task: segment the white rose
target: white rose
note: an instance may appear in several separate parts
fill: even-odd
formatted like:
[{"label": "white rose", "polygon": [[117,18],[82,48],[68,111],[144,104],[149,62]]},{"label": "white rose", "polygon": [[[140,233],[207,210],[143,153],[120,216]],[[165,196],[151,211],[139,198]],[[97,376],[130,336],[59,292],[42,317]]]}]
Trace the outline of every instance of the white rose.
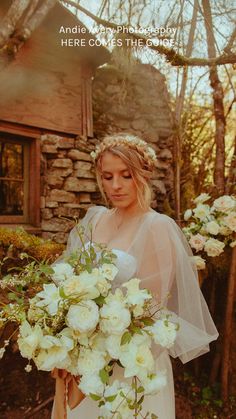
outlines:
[{"label": "white rose", "polygon": [[133,310],[133,314],[135,318],[142,316],[144,314],[144,310],[142,305],[137,305],[133,308],[132,312]]},{"label": "white rose", "polygon": [[117,267],[113,264],[104,263],[99,269],[102,275],[106,280],[113,281],[118,272],[118,271]]},{"label": "white rose", "polygon": [[52,267],[54,272],[52,275],[53,280],[58,284],[59,284],[63,281],[70,278],[74,273],[74,269],[70,264],[62,262],[63,263],[58,263],[56,264]]},{"label": "white rose", "polygon": [[155,343],[161,345],[162,347],[169,348],[174,344],[176,337],[177,334],[176,329],[176,325],[170,321],[166,319],[159,319],[155,321],[154,325],[150,326],[145,329],[149,330],[154,339]]},{"label": "white rose", "polygon": [[206,193],[201,193],[200,195],[195,198],[193,202],[196,204],[205,202],[206,201],[210,199],[210,195]]},{"label": "white rose", "polygon": [[97,334],[96,332],[90,337],[89,341],[89,344],[92,350],[96,350],[99,351],[104,352],[105,348],[106,341],[106,337],[99,331]]},{"label": "white rose", "polygon": [[90,393],[95,394],[101,396],[103,395],[104,387],[104,385],[101,380],[99,376],[95,374],[91,374],[93,375],[83,375],[81,378],[78,386],[81,391],[86,395],[89,395]]},{"label": "white rose", "polygon": [[130,343],[127,347],[127,349],[121,352],[119,359],[121,363],[125,369],[124,373],[124,377],[126,378],[134,376],[134,375],[141,376],[145,373],[145,374],[152,371],[154,367],[154,361],[151,350],[150,350],[148,345],[144,344],[138,345],[133,344],[135,343]]},{"label": "white rose", "polygon": [[55,345],[48,349],[41,349],[38,355],[34,360],[34,361],[36,365],[39,370],[47,371],[51,371],[55,368],[63,369],[67,369],[69,366],[71,362],[68,352],[67,348],[63,346],[57,346]]},{"label": "white rose", "polygon": [[206,266],[205,261],[201,256],[192,256],[191,259],[196,266],[198,270],[206,269],[205,268]]},{"label": "white rose", "polygon": [[192,236],[189,241],[190,246],[197,251],[198,251],[202,250],[206,241],[206,237],[205,237],[198,233],[198,234]]},{"label": "white rose", "polygon": [[101,295],[103,296],[107,296],[108,293],[111,288],[111,283],[106,280],[106,279],[102,279],[97,282],[96,287]]},{"label": "white rose", "polygon": [[85,299],[92,299],[97,298],[100,294],[96,286],[97,282],[102,279],[103,279],[100,273],[98,268],[94,268],[91,273],[90,273],[86,271],[83,272],[78,275],[78,281],[80,288],[81,286],[81,291],[83,294],[83,298]]},{"label": "white rose", "polygon": [[230,235],[232,232],[230,228],[222,224],[221,226],[220,224],[219,234],[226,236]]},{"label": "white rose", "polygon": [[72,275],[69,279],[65,280],[62,285],[64,291],[67,296],[76,295],[83,293],[84,290],[82,285],[79,279],[79,276],[77,275]]},{"label": "white rose", "polygon": [[211,238],[207,240],[204,246],[204,250],[206,251],[207,255],[212,257],[219,256],[224,250],[225,244],[217,239]]},{"label": "white rose", "polygon": [[33,357],[34,353],[39,346],[40,344],[41,339],[43,338],[43,334],[42,330],[39,325],[35,325],[34,327],[31,327],[29,323],[25,320],[21,325],[19,329],[20,334],[19,335],[18,340],[17,340],[20,352],[23,357],[30,359]]},{"label": "white rose", "polygon": [[131,316],[129,310],[125,307],[123,303],[118,301],[114,301],[108,304],[104,304],[100,310],[101,321],[100,322],[100,328],[104,333],[113,334],[120,334],[125,331],[125,330],[130,324],[131,320]]},{"label": "white rose", "polygon": [[66,336],[60,336],[59,338],[54,336],[48,335],[44,335],[40,342],[40,347],[43,349],[49,349],[56,346],[58,347],[62,347],[69,351],[73,349],[74,345],[73,339],[69,338]]},{"label": "white rose", "polygon": [[99,312],[98,307],[95,302],[91,300],[83,301],[75,305],[71,305],[69,309],[67,314],[66,319],[68,326],[77,331],[83,333],[88,332],[92,330],[96,327],[99,320]]},{"label": "white rose", "polygon": [[91,375],[95,373],[98,373],[106,364],[106,354],[103,350],[103,352],[89,349],[90,348],[81,348],[79,353],[78,362],[78,371],[80,375]]},{"label": "white rose", "polygon": [[29,321],[35,322],[44,316],[44,310],[43,310],[35,305],[39,301],[38,298],[34,297],[33,298],[29,300],[30,306],[28,310],[27,317]]},{"label": "white rose", "polygon": [[[82,275],[82,274],[78,276],[74,275],[69,279],[63,282],[63,289],[67,297],[68,296],[72,296],[79,295],[85,299],[91,299],[96,298],[99,296],[99,292],[96,287],[97,279],[93,277],[89,274],[89,276],[86,281]],[[86,276],[86,272],[85,275],[83,276]]]},{"label": "white rose", "polygon": [[44,284],[43,286],[44,290],[36,294],[37,299],[38,297],[42,299],[42,300],[37,302],[35,306],[42,307],[47,307],[47,310],[49,314],[53,316],[57,314],[59,304],[62,300],[59,293],[59,288],[54,284]]},{"label": "white rose", "polygon": [[204,220],[208,215],[209,217],[210,211],[210,206],[208,205],[199,203],[195,209],[193,209],[193,210],[195,217],[199,218],[200,220]]},{"label": "white rose", "polygon": [[147,300],[152,299],[152,295],[147,291],[149,290],[143,289],[141,290],[139,287],[140,281],[141,283],[140,279],[134,278],[133,278],[121,286],[125,287],[127,290],[125,301],[130,305],[138,305],[142,304]]},{"label": "white rose", "polygon": [[190,217],[191,219],[192,214],[192,210],[191,209],[187,209],[184,214],[184,219],[185,221],[189,220]]},{"label": "white rose", "polygon": [[232,231],[236,232],[236,212],[232,212],[224,218],[223,221],[226,226],[227,227]]},{"label": "white rose", "polygon": [[217,235],[219,233],[220,227],[216,221],[212,221],[208,222],[205,226],[206,231],[211,234],[213,235]]},{"label": "white rose", "polygon": [[116,288],[114,293],[109,293],[107,297],[106,298],[106,303],[112,304],[113,302],[117,301],[121,303],[125,303],[125,298],[123,294],[123,293],[120,288]]},{"label": "white rose", "polygon": [[105,342],[105,347],[110,356],[114,359],[118,359],[120,355],[121,351],[121,347],[120,344],[122,335],[112,335],[108,336]]},{"label": "white rose", "polygon": [[151,377],[144,380],[142,380],[142,384],[145,390],[145,394],[150,395],[154,395],[164,387],[168,384],[167,383],[166,371],[159,371],[158,373]]},{"label": "white rose", "polygon": [[230,247],[232,247],[232,248],[236,246],[236,240],[230,243]]},{"label": "white rose", "polygon": [[224,195],[215,200],[214,200],[212,208],[218,211],[225,212],[226,212],[235,208],[236,206],[236,200],[231,197],[227,195]]}]

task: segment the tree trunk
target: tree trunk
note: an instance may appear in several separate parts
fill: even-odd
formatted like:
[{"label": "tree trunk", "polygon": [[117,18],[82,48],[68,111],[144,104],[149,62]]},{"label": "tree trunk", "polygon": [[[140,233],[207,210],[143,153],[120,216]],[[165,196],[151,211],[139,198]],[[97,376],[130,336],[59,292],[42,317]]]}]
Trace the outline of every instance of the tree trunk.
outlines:
[{"label": "tree trunk", "polygon": [[230,347],[232,335],[233,305],[234,307],[234,293],[236,277],[236,247],[233,247],[232,254],[231,263],[228,281],[228,288],[226,304],[225,319],[224,331],[223,344],[223,354],[221,376],[221,396],[224,401],[226,401],[228,397],[229,381],[229,375],[230,353]]},{"label": "tree trunk", "polygon": [[[217,194],[221,195],[224,194],[225,188],[225,128],[226,122],[224,112],[224,106],[223,102],[224,96],[222,85],[220,81],[218,76],[217,67],[214,65],[209,67],[210,74],[209,75],[210,79],[210,83],[213,91],[213,98],[215,121],[215,137],[216,153],[214,173],[214,180],[215,186],[217,190]],[[210,4],[209,0],[202,0],[202,2],[207,39],[208,54],[209,58],[216,58],[215,40],[213,30],[212,17]]]},{"label": "tree trunk", "polygon": [[[181,214],[181,175],[182,153],[182,131],[181,116],[184,104],[188,73],[188,68],[187,66],[183,68],[183,74],[179,96],[177,97],[175,111],[175,116],[177,128],[176,142],[175,147],[175,160],[176,164],[175,169],[175,202],[176,218],[180,226]],[[194,0],[193,13],[186,52],[186,56],[190,57],[192,52],[197,19],[198,9],[198,0]]]},{"label": "tree trunk", "polygon": [[236,183],[236,137],[235,135],[234,142],[234,149],[229,170],[228,178],[226,184],[226,188],[225,192],[226,194],[230,194],[234,192],[234,190]]}]

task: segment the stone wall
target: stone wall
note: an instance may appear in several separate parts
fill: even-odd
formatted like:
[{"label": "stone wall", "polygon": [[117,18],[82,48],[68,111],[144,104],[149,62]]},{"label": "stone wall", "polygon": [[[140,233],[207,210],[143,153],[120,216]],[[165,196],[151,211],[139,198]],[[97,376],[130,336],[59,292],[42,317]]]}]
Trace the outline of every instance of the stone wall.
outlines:
[{"label": "stone wall", "polygon": [[68,233],[74,224],[74,219],[83,217],[88,206],[93,202],[95,203],[99,195],[96,184],[94,170],[89,152],[93,149],[87,143],[84,138],[66,138],[48,134],[41,137],[41,201],[42,237],[52,239],[60,243],[65,243],[68,237]]},{"label": "stone wall", "polygon": [[157,152],[158,162],[153,178],[154,200],[152,206],[162,212],[164,209],[164,204],[166,200],[174,207],[173,187],[174,181],[173,158],[173,117],[170,108],[170,99],[168,93],[164,76],[154,67],[148,64],[143,64],[135,62],[127,75],[113,65],[107,65],[97,69],[93,83],[93,104],[94,132],[98,140],[108,133],[123,132],[129,132],[139,136],[149,142]]},{"label": "stone wall", "polygon": [[49,134],[41,136],[41,148],[42,152],[41,167],[41,204],[42,236],[64,244],[67,240],[68,234],[74,223],[73,219],[82,217],[90,204],[101,204],[102,202],[96,183],[94,170],[89,152],[93,150],[95,145],[105,134],[123,131],[133,133],[150,142],[157,153],[158,161],[152,181],[154,196],[152,207],[161,212],[166,211],[164,207],[167,201],[173,206],[173,126],[172,117],[169,105],[169,99],[164,77],[160,72],[150,65],[136,64],[127,79],[122,72],[113,66],[105,66],[98,69],[93,82],[94,137],[89,139],[61,137]]}]

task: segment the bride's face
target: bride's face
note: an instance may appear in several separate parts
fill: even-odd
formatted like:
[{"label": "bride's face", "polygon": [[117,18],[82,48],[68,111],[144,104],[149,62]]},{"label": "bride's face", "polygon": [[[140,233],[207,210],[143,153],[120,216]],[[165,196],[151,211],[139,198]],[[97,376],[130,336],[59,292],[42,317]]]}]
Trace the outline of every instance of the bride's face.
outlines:
[{"label": "bride's face", "polygon": [[103,188],[108,198],[112,203],[114,207],[125,209],[138,205],[137,194],[137,189],[128,167],[122,159],[108,151],[103,154],[101,161],[101,173]]}]

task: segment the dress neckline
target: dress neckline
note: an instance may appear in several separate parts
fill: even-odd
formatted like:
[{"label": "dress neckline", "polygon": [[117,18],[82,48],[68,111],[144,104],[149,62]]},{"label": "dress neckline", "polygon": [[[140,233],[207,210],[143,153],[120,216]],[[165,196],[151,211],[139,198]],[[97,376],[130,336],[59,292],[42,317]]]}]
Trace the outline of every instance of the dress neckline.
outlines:
[{"label": "dress neckline", "polygon": [[[146,216],[150,214],[155,215],[158,213],[154,210],[150,208],[150,209],[151,210],[147,211],[141,215],[134,216],[133,218],[140,218],[140,222],[135,233],[133,238],[131,241],[131,242],[126,250],[116,248],[117,250],[123,251],[123,252],[127,253],[132,256],[129,252],[130,252],[130,250],[133,246],[137,236],[143,226],[143,221],[145,220]],[[94,229],[96,228],[100,220],[103,213],[111,211],[111,210],[104,206],[98,206],[99,210],[97,214],[96,213],[97,216],[95,220],[94,221]],[[105,245],[109,246],[109,242]],[[115,249],[115,247],[113,247],[114,249]]]}]

